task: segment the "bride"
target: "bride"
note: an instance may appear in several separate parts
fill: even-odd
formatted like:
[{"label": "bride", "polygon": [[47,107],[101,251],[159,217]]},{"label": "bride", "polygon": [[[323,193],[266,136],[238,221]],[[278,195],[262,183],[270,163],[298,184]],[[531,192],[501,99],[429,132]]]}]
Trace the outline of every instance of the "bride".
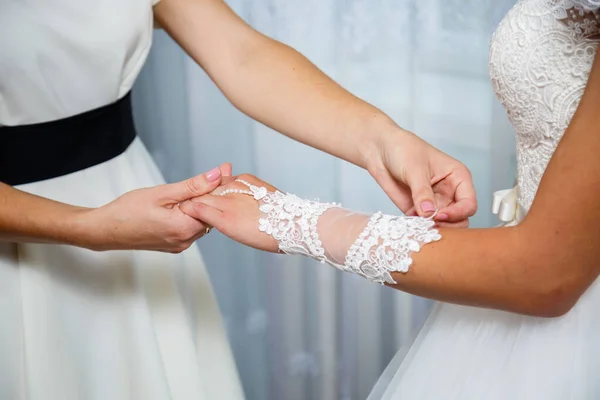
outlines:
[{"label": "bride", "polygon": [[495,207],[505,223],[502,229],[444,229],[428,218],[355,213],[338,205],[305,200],[283,192],[249,174],[232,178],[212,193],[180,204],[185,213],[212,225],[236,241],[262,250],[305,255],[393,288],[440,301],[408,352],[393,361],[370,396],[374,398],[423,399],[600,399],[600,381],[596,378],[600,365],[600,313],[600,284],[596,283],[600,268],[600,204],[600,56],[595,55],[600,32],[600,0],[520,0],[500,24],[491,43],[490,68],[495,92],[505,107],[517,135],[518,184],[514,189],[498,192]]}]

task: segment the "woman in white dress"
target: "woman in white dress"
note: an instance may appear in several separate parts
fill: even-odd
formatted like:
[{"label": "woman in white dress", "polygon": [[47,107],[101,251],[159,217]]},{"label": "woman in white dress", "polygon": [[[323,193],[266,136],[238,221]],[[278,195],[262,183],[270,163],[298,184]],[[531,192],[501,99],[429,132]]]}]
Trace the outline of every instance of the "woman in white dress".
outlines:
[{"label": "woman in white dress", "polygon": [[[211,286],[197,249],[185,250],[210,227],[182,213],[177,203],[213,190],[230,171],[228,164],[187,181],[167,186],[134,130],[129,92],[150,50],[153,25],[155,20],[204,68],[233,103],[244,112],[291,137],[369,169],[395,201],[406,210],[417,204],[421,215],[432,211],[435,201],[446,208],[446,225],[464,226],[476,207],[470,175],[462,164],[425,145],[413,135],[403,131],[379,110],[344,91],[295,51],[252,30],[220,0],[42,0],[0,1],[0,183],[0,261],[0,399],[67,400],[132,400],[240,399],[243,395]],[[427,174],[431,173],[442,178],[433,188]],[[403,168],[412,158],[421,168]]]},{"label": "woman in white dress", "polygon": [[507,226],[497,229],[435,229],[427,218],[356,214],[335,205],[306,201],[289,194],[273,193],[273,187],[253,176],[244,176],[216,189],[214,193],[182,203],[181,209],[189,215],[202,219],[236,240],[259,249],[306,255],[403,291],[440,300],[412,346],[393,360],[371,395],[373,399],[441,400],[452,399],[592,400],[600,398],[600,283],[597,279],[600,269],[600,53],[596,52],[600,34],[600,0],[520,0],[500,24],[491,43],[490,68],[495,91],[505,107],[517,135],[518,185],[513,189],[497,192],[495,210]]}]

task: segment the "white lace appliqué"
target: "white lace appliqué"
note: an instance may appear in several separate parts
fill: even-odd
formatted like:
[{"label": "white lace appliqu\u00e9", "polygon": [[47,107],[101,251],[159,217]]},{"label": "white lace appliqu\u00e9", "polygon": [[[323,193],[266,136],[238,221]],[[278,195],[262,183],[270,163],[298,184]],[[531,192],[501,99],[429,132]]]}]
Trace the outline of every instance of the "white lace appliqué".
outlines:
[{"label": "white lace appliqu\u00e9", "polygon": [[[276,239],[281,252],[292,255],[298,254],[310,257],[323,263],[327,263],[341,270],[354,273],[380,284],[388,283],[393,284],[397,283],[391,276],[392,272],[407,273],[412,263],[411,253],[420,251],[422,245],[442,239],[439,233],[434,227],[432,218],[393,216],[377,213],[370,217],[365,227],[357,238],[333,240],[337,243],[323,243],[319,235],[318,224],[321,217],[331,208],[342,208],[339,204],[306,200],[292,194],[279,192],[268,192],[266,188],[256,186],[242,180],[236,180],[247,186],[250,190],[228,189],[220,194],[225,195],[233,193],[250,195],[259,202],[259,208],[263,215],[258,222],[258,229]],[[346,229],[343,218],[328,228],[336,231],[329,233],[328,237],[344,237]],[[346,255],[344,264],[340,264],[327,255],[337,252],[331,247],[343,248]]]},{"label": "white lace appliqu\u00e9", "polygon": [[317,225],[318,219],[327,209],[339,206],[332,203],[321,203],[303,199],[291,194],[285,194],[278,191],[266,195],[261,199],[262,203],[259,208],[264,215],[259,221],[259,230],[272,236],[277,240],[280,251],[289,254],[301,254],[323,262],[328,262],[317,231]]},{"label": "white lace appliqu\u00e9", "polygon": [[391,216],[378,212],[371,217],[366,227],[351,246],[345,258],[345,267],[350,271],[376,282],[394,284],[398,283],[391,276],[390,272],[398,272],[407,273],[413,261],[409,255],[413,252],[419,252],[423,244],[430,243],[441,239],[439,232],[433,228],[435,222],[430,218]]},{"label": "white lace appliqu\u00e9", "polygon": [[323,203],[303,199],[291,194],[285,194],[281,192],[268,192],[266,188],[253,185],[243,180],[235,180],[247,186],[250,190],[228,189],[220,194],[225,195],[232,193],[245,194],[253,196],[255,200],[260,202],[259,209],[264,215],[259,220],[258,230],[272,236],[277,240],[280,251],[287,254],[301,254],[315,259],[322,262],[328,262],[317,231],[318,219],[327,209],[340,206],[334,203]]}]

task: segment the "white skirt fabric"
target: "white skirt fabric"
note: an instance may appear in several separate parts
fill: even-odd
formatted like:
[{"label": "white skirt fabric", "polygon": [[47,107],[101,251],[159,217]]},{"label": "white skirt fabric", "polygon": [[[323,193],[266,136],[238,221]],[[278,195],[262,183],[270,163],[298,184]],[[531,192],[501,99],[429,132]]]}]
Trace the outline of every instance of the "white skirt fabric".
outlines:
[{"label": "white skirt fabric", "polygon": [[[243,394],[211,285],[199,252],[195,246],[179,255],[140,251],[95,252],[70,246],[0,243],[0,399],[22,400],[118,400],[133,399],[156,400],[242,399]],[[103,164],[59,178],[20,186],[19,189],[55,200],[81,206],[98,207],[131,190],[164,183],[163,179],[140,140],[136,139],[126,152]]]},{"label": "white skirt fabric", "polygon": [[435,305],[426,323],[414,342],[407,350],[399,352],[389,365],[370,395],[369,400],[391,399],[414,400],[595,400],[600,399],[600,315],[598,311],[600,303],[600,284],[596,282],[569,313],[563,317],[550,319],[530,317],[494,310],[483,309],[440,303]]}]

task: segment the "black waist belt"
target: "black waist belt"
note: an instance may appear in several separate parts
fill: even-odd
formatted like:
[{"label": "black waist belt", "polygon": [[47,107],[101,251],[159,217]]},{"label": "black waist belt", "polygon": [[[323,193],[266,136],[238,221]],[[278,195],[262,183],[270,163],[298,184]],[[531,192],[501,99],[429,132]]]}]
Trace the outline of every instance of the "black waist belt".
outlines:
[{"label": "black waist belt", "polygon": [[132,113],[130,93],[115,103],[65,119],[43,123],[10,127],[0,127],[0,181],[12,185],[19,185],[58,177],[88,168],[105,162],[123,153],[133,141],[136,135]]}]

